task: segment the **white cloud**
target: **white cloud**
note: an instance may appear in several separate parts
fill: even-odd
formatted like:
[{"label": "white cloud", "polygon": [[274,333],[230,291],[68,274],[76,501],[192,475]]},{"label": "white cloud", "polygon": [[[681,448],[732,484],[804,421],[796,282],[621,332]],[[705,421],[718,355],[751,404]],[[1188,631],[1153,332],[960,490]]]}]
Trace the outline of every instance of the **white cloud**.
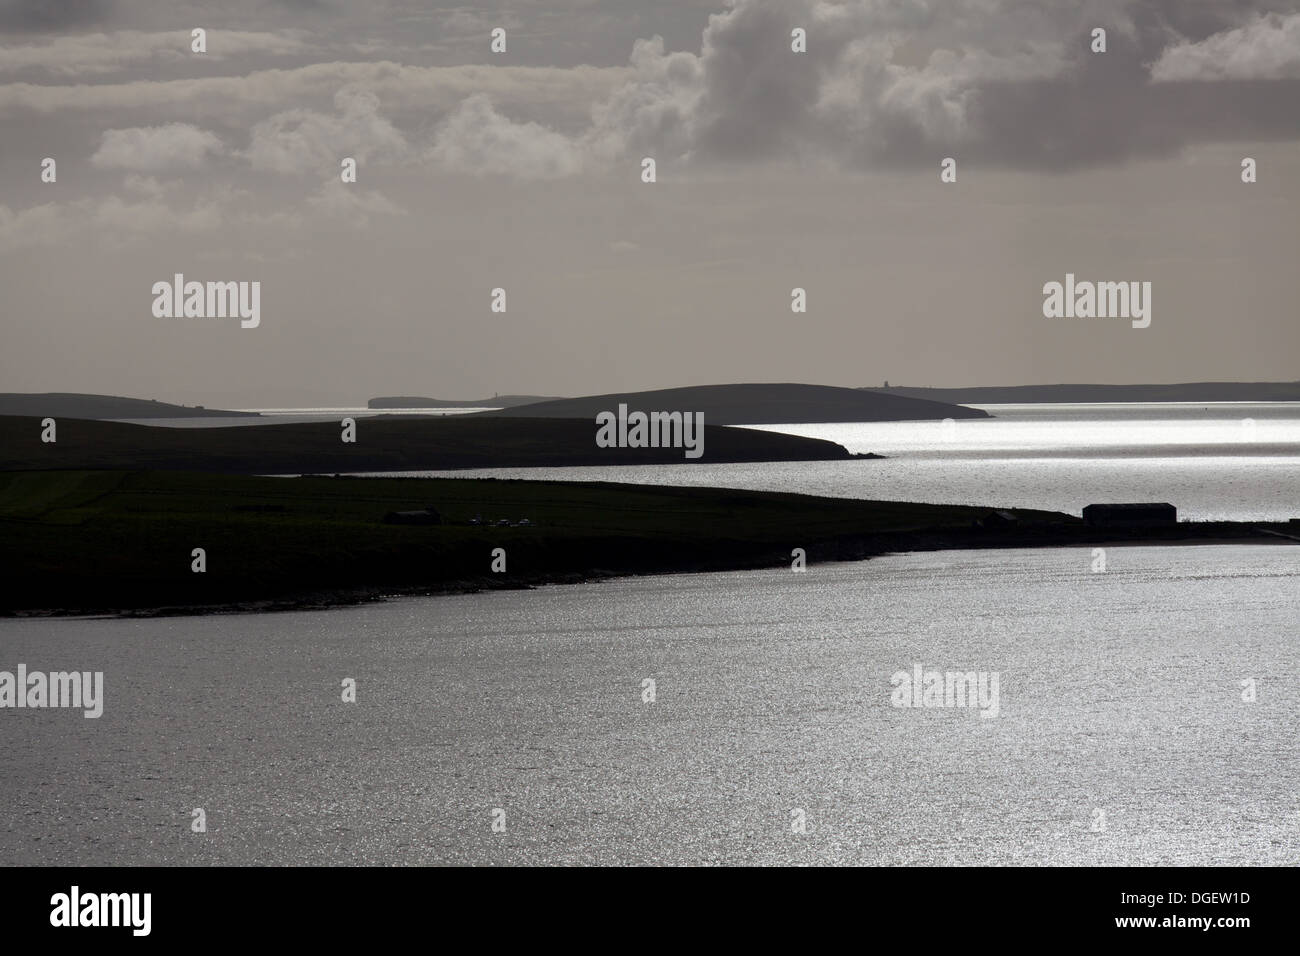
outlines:
[{"label": "white cloud", "polygon": [[326,181],[319,191],[307,199],[308,207],[325,215],[344,218],[353,224],[366,225],[371,215],[404,215],[405,211],[392,202],[379,191],[363,189],[354,184],[345,184],[339,180]]},{"label": "white cloud", "polygon": [[288,69],[257,70],[244,75],[89,84],[44,85],[21,82],[0,85],[0,114],[81,112],[101,114],[113,110],[149,109],[193,121],[219,120],[246,124],[249,113],[268,109],[283,110],[286,104],[307,104],[314,98],[326,100],[342,87],[355,86],[372,92],[390,114],[398,110],[424,112],[452,109],[468,96],[486,92],[498,103],[574,116],[585,115],[591,103],[602,99],[627,76],[627,69],[582,66],[569,69],[475,64],[445,67],[408,66],[388,61],[367,62],[326,62]]},{"label": "white cloud", "polygon": [[93,209],[93,223],[107,233],[115,235],[127,234],[142,235],[166,232],[189,234],[215,231],[221,227],[223,218],[221,197],[208,197],[198,200],[188,208],[179,208],[169,205],[156,197],[139,202],[126,201],[112,195],[99,202]]},{"label": "white cloud", "polygon": [[376,158],[398,163],[408,154],[408,145],[402,133],[387,119],[379,114],[379,97],[362,89],[351,87],[340,91],[333,97],[338,113],[334,115],[303,109],[284,111],[257,124],[252,128],[250,145],[245,155],[255,169],[284,173],[293,173],[338,167],[342,158],[349,156],[363,162]]},{"label": "white cloud", "polygon": [[140,201],[133,201],[111,196],[101,200],[83,199],[59,203],[48,203],[16,211],[0,204],[0,251],[32,246],[59,245],[90,235],[109,237],[116,243],[141,238],[147,235],[172,233],[191,234],[216,231],[223,224],[223,204],[229,199],[228,193],[219,192],[200,198],[188,207],[170,205],[157,196],[150,196]]},{"label": "white cloud", "polygon": [[15,211],[0,203],[0,252],[24,246],[52,245],[60,242],[71,233],[75,225],[73,218],[67,215],[68,203],[49,203]]},{"label": "white cloud", "polygon": [[153,176],[146,176],[132,173],[125,176],[122,184],[127,190],[151,196],[162,196],[169,192],[182,188],[184,184],[179,180],[160,180]]},{"label": "white cloud", "polygon": [[[178,63],[193,60],[190,30],[161,32],[121,31],[56,37],[46,42],[0,46],[0,72],[36,70],[59,76],[91,75],[109,73],[136,64],[165,62]],[[209,30],[206,59],[220,60],[232,56],[255,54],[265,56],[306,54],[314,48],[295,32],[264,32]]]},{"label": "white cloud", "polygon": [[264,196],[230,185],[207,186],[197,193],[178,181],[131,174],[124,178],[125,196],[114,195],[43,204],[16,210],[0,203],[0,253],[20,248],[69,245],[82,240],[111,242],[115,245],[161,237],[223,235],[233,230],[265,237],[271,231],[295,239],[317,232],[320,221],[343,219],[351,226],[365,226],[373,216],[405,216],[405,210],[378,191],[331,179],[301,202],[286,209],[268,209]]},{"label": "white cloud", "polygon": [[607,160],[631,153],[654,150],[658,158],[674,158],[689,152],[696,130],[696,117],[705,88],[703,67],[700,56],[684,52],[665,54],[663,38],[656,36],[650,39],[635,41],[630,61],[630,77],[608,98],[592,110],[593,125],[584,137],[586,149]]},{"label": "white cloud", "polygon": [[[1213,102],[1165,81],[1300,77],[1300,14],[1247,17],[1251,5],[1201,5],[1189,14],[1173,0],[1086,0],[1074,5],[1026,5],[1020,0],[737,0],[709,18],[697,52],[667,51],[661,38],[636,40],[626,67],[521,67],[495,62],[438,67],[389,62],[328,62],[238,75],[64,85],[0,84],[0,120],[53,112],[86,118],[132,111],[116,125],[176,120],[169,125],[108,132],[95,164],[140,170],[195,166],[226,151],[204,127],[250,129],[248,147],[238,153],[257,171],[333,173],[344,155],[375,164],[425,159],[453,171],[549,179],[608,169],[651,155],[664,164],[800,159],[831,167],[916,164],[961,149],[963,162],[1053,167],[1165,152],[1226,130],[1234,135],[1295,134],[1281,89],[1229,123],[1228,90]],[[72,37],[0,51],[0,69],[34,66],[40,49],[50,54],[48,68],[84,57],[87,73],[132,56],[170,55],[182,33],[120,33]],[[214,32],[208,40],[264,56],[306,50],[305,34]],[[428,13],[420,22],[473,34],[488,28],[495,15],[467,6]],[[167,129],[187,129],[190,144],[145,143],[128,138]],[[1101,21],[1110,29],[1111,50],[1103,57],[1088,53],[1089,29]],[[808,28],[808,52],[791,53],[788,35],[793,24]],[[378,50],[370,36],[351,34],[343,45]],[[1169,45],[1171,35],[1203,38]]]},{"label": "white cloud", "polygon": [[1274,14],[1261,17],[1242,27],[1217,33],[1199,42],[1180,43],[1165,50],[1151,68],[1151,76],[1154,82],[1300,79],[1300,14],[1284,16]]},{"label": "white cloud", "polygon": [[440,126],[428,152],[431,159],[452,171],[492,174],[502,174],[531,179],[547,179],[572,175],[582,168],[583,158],[580,148],[570,138],[534,122],[515,122],[497,112],[488,96],[480,94],[467,99]]},{"label": "white cloud", "polygon": [[210,132],[186,123],[172,123],[161,126],[108,130],[103,133],[100,146],[91,158],[91,163],[98,167],[150,172],[179,168],[195,169],[203,165],[209,156],[224,153],[224,147],[220,139]]}]

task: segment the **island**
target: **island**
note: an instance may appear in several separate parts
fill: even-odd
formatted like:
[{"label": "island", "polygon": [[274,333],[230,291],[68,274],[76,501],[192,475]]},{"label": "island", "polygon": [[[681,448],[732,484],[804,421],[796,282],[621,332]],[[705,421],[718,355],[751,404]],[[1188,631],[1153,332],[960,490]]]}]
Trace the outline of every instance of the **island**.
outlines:
[{"label": "island", "polygon": [[[648,464],[681,464],[687,461],[681,448],[598,448],[595,420],[483,418],[472,415],[438,416],[378,416],[355,419],[355,442],[345,442],[340,421],[195,428],[179,428],[83,419],[56,419],[56,442],[42,442],[42,419],[0,415],[0,470],[35,469],[141,469],[204,471],[217,473],[284,474]],[[705,424],[702,463],[847,460],[880,456],[850,454],[843,446],[829,441],[773,432]]]},{"label": "island", "polygon": [[1197,383],[1127,385],[1084,384],[955,387],[951,388],[892,386],[862,389],[876,394],[937,401],[977,404],[1061,403],[1226,402],[1285,402],[1300,401],[1300,382],[1278,383],[1201,382]]},{"label": "island", "polygon": [[85,393],[0,393],[0,415],[93,419],[143,419],[221,417],[260,417],[258,413],[205,408],[200,405],[188,406],[150,400]]},{"label": "island", "polygon": [[901,421],[990,418],[988,412],[945,402],[868,392],[860,389],[793,383],[751,383],[696,386],[607,394],[541,402],[475,414],[481,416],[521,418],[592,418],[600,413],[626,405],[630,410],[702,413],[707,424],[728,425]]},{"label": "island", "polygon": [[368,409],[396,409],[419,408],[439,409],[452,408],[505,408],[528,404],[557,400],[555,397],[520,395],[496,395],[489,399],[467,400],[451,400],[409,396],[394,396],[370,398],[367,403]]}]

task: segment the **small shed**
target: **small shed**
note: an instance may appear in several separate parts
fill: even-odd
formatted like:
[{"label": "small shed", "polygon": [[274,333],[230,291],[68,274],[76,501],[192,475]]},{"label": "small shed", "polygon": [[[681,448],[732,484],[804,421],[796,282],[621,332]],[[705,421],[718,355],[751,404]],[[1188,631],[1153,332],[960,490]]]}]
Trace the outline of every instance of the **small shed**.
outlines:
[{"label": "small shed", "polygon": [[1089,505],[1083,508],[1082,515],[1085,525],[1090,527],[1113,528],[1173,525],[1177,523],[1176,507],[1168,503],[1100,503]]}]

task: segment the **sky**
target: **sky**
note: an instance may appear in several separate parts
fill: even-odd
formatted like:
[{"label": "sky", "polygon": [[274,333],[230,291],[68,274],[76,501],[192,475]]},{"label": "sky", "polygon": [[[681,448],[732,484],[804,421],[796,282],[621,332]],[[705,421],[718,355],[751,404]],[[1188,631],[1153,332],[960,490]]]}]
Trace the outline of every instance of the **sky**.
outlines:
[{"label": "sky", "polygon": [[[850,386],[1297,380],[1300,376],[1300,0],[1080,0],[1066,4],[1009,0],[506,0],[465,5],[441,0],[172,0],[0,0],[0,391],[84,391],[226,407],[352,406],[378,394],[477,399],[496,393],[574,395],[723,382],[790,381]],[[245,329],[237,318],[155,316],[153,286],[179,273],[189,281],[260,282],[260,323]],[[1151,322],[1044,316],[1044,284],[1075,280],[1151,282]],[[341,161],[356,159],[356,183],[342,182]],[[792,289],[806,290],[806,312],[792,312]],[[1243,159],[1255,160],[1256,182],[1242,182]],[[505,289],[505,312],[491,311],[495,288]],[[193,51],[193,29],[205,30],[206,52]],[[655,182],[643,182],[644,158],[655,159]],[[794,29],[806,31],[806,51],[792,50]],[[947,158],[955,160],[955,183],[940,178]],[[504,30],[505,52],[491,50],[495,28]],[[55,182],[43,181],[44,159],[55,160]]]}]

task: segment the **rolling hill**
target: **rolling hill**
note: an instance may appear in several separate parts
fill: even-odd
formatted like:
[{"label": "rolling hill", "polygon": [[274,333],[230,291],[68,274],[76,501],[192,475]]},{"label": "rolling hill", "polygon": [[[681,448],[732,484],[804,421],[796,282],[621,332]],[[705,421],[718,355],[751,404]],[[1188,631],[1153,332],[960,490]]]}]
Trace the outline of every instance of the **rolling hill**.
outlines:
[{"label": "rolling hill", "polygon": [[703,412],[706,424],[729,425],[962,419],[992,417],[983,411],[952,404],[849,388],[789,383],[753,383],[743,384],[695,386],[647,391],[618,393],[548,401],[496,411],[475,413],[474,417],[580,418],[591,420],[601,411],[616,411],[619,404],[626,404],[630,411],[662,411]]}]

